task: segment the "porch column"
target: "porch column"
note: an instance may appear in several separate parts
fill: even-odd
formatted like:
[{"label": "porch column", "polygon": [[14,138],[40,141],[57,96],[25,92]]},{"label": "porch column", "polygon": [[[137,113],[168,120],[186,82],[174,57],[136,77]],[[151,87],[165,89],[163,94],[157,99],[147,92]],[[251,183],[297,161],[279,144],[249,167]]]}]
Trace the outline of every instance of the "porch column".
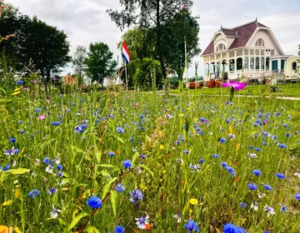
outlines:
[{"label": "porch column", "polygon": [[278,59],[278,73],[282,72],[281,71],[281,59]]},{"label": "porch column", "polygon": [[234,66],[235,70],[235,73],[237,73],[237,64],[236,51],[235,52],[235,56],[234,60],[235,68]]},{"label": "porch column", "polygon": [[[252,57],[248,56],[248,72],[251,73],[250,66],[251,68],[250,64],[251,66],[251,58]],[[249,53],[250,55],[250,51],[249,49]]]}]

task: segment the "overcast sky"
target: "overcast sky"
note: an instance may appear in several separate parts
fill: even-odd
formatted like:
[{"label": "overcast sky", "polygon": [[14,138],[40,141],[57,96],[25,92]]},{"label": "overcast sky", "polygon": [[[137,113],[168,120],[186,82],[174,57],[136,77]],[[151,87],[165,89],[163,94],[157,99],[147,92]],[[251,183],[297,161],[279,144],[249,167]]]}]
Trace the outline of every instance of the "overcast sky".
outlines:
[{"label": "overcast sky", "polygon": [[[192,11],[195,16],[200,16],[199,22],[201,27],[199,44],[203,51],[209,43],[213,34],[220,29],[221,25],[226,28],[234,27],[255,20],[256,16],[259,22],[270,27],[285,53],[289,55],[296,55],[298,50],[298,44],[300,44],[300,0],[229,0],[225,1],[215,0],[194,0],[194,4]],[[78,45],[88,46],[91,42],[103,42],[108,44],[110,48],[114,53],[116,60],[120,53],[117,49],[117,43],[120,41],[122,33],[111,21],[105,10],[111,8],[116,9],[120,8],[119,0],[5,0],[6,3],[10,3],[19,8],[20,12],[31,16],[35,16],[49,24],[55,26],[66,33],[71,46],[71,56]],[[199,57],[195,60],[199,60],[201,64],[198,73],[203,74],[202,60]],[[194,75],[193,65],[190,69],[190,76]],[[65,72],[71,69],[67,68]]]}]

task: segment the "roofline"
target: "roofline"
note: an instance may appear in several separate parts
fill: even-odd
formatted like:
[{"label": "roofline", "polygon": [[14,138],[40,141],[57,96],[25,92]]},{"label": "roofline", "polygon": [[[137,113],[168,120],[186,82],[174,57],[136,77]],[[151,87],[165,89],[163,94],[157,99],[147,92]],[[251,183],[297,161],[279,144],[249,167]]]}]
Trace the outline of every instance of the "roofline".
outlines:
[{"label": "roofline", "polygon": [[245,26],[249,24],[256,23],[256,22],[259,23],[257,20],[256,20],[249,22],[235,27],[233,28],[224,28],[222,29],[229,30],[234,30],[240,27],[241,27]]}]

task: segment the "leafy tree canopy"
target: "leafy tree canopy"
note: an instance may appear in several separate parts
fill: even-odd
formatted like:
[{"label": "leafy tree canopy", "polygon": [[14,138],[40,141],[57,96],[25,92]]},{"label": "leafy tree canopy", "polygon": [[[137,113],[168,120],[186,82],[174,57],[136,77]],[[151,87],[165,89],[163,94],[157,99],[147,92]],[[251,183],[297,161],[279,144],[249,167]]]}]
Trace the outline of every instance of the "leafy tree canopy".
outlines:
[{"label": "leafy tree canopy", "polygon": [[97,82],[101,84],[103,86],[104,79],[107,78],[111,78],[114,74],[116,70],[117,63],[113,58],[113,54],[109,49],[108,45],[104,43],[100,42],[101,43],[91,43],[89,47],[89,49],[85,63],[87,67],[86,74],[90,77],[93,82]]}]

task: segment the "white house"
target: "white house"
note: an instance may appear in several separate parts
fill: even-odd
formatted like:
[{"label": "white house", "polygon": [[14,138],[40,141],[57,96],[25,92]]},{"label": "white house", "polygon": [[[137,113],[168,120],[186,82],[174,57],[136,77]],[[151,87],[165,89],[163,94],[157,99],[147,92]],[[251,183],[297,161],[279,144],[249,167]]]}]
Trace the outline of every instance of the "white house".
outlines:
[{"label": "white house", "polygon": [[273,73],[282,73],[284,70],[285,62],[290,56],[286,56],[270,28],[262,24],[255,20],[255,21],[230,29],[221,27],[221,29],[214,34],[209,45],[202,54],[205,70],[205,79],[217,79],[222,77],[223,70],[228,73],[228,79],[236,79],[243,75],[249,78],[258,78],[263,76],[268,76]]}]

